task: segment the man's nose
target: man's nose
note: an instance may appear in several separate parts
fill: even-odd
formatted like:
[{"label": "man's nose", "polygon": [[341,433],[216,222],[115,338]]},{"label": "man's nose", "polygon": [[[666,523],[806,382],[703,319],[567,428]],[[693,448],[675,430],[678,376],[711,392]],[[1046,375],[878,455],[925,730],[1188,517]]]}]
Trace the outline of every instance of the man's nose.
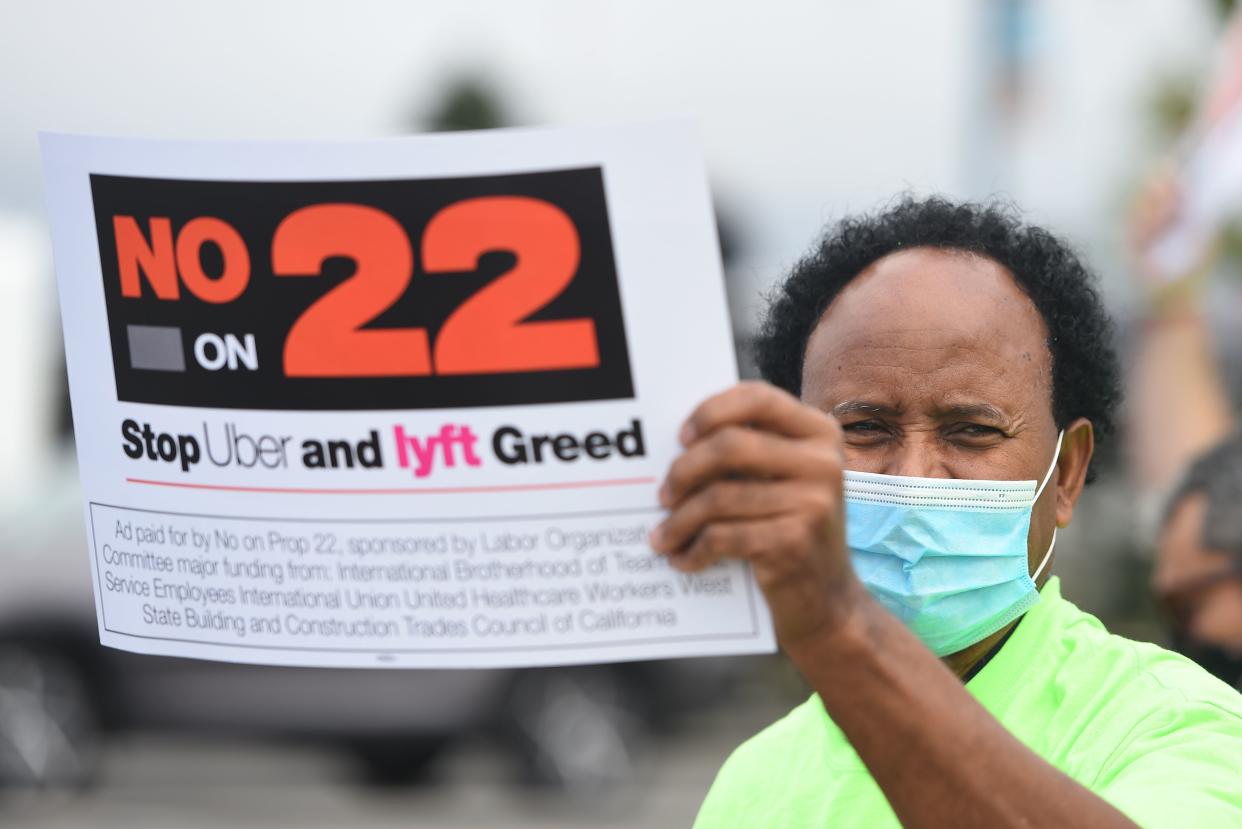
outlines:
[{"label": "man's nose", "polygon": [[916,442],[908,442],[896,451],[890,458],[889,468],[883,470],[886,474],[909,477],[940,478],[951,477],[940,453],[936,448],[921,441]]}]

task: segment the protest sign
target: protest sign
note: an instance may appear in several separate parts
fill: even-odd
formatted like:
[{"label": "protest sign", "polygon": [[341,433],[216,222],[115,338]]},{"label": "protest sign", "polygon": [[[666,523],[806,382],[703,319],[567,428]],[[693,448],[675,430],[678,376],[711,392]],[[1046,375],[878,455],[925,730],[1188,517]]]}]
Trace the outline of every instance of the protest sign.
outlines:
[{"label": "protest sign", "polygon": [[770,651],[774,647],[769,618],[749,569],[729,562],[695,575],[680,574],[647,547],[647,533],[661,518],[655,491],[677,449],[676,430],[697,401],[735,381],[736,371],[705,173],[687,124],[671,123],[613,128],[497,131],[350,143],[177,142],[44,134],[42,144],[100,636],[105,645],[146,653],[285,665],[403,667],[500,667]]}]

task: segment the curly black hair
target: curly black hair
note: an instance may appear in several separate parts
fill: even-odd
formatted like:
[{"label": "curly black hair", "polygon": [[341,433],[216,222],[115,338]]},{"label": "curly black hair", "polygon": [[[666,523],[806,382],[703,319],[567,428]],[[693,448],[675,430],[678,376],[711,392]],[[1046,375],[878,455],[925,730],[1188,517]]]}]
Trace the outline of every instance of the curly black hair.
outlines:
[{"label": "curly black hair", "polygon": [[[1006,268],[1040,313],[1047,329],[1053,376],[1052,411],[1056,424],[1062,428],[1080,416],[1092,421],[1098,441],[1115,431],[1115,411],[1121,399],[1120,369],[1114,345],[1115,330],[1095,286],[1095,278],[1071,248],[1045,229],[1023,224],[1013,207],[997,204],[955,203],[939,196],[923,199],[905,196],[877,213],[846,218],[830,228],[769,298],[769,306],[755,346],[760,373],[767,381],[799,396],[805,352],[810,335],[831,302],[852,279],[877,260],[901,250],[924,247],[967,252],[988,258]],[[1094,461],[1086,480],[1095,478]]]}]

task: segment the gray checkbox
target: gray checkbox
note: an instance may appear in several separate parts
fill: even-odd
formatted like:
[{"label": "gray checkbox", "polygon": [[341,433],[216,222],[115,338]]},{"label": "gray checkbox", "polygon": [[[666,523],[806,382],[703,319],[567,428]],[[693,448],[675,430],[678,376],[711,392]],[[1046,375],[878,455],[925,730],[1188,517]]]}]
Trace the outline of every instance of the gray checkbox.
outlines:
[{"label": "gray checkbox", "polygon": [[127,332],[131,366],[135,369],[178,372],[185,372],[185,359],[180,327],[158,326],[127,325]]}]

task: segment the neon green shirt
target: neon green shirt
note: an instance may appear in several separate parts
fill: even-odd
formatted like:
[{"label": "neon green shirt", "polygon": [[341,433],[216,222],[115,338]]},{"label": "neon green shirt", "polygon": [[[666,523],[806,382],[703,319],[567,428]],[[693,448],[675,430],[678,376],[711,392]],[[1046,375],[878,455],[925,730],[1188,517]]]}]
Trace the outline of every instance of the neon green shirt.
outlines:
[{"label": "neon green shirt", "polygon": [[[1188,660],[1163,649],[1108,634],[1099,621],[1061,597],[1057,578],[1045,584],[1040,602],[1029,611],[1000,651],[966,686],[969,692],[1018,738],[1046,760],[1146,827],[1242,827],[1242,696]],[[814,696],[736,750],[719,773],[696,820],[695,829],[718,827],[895,827],[900,826],[886,799],[840,730],[828,718],[818,698]]]}]

